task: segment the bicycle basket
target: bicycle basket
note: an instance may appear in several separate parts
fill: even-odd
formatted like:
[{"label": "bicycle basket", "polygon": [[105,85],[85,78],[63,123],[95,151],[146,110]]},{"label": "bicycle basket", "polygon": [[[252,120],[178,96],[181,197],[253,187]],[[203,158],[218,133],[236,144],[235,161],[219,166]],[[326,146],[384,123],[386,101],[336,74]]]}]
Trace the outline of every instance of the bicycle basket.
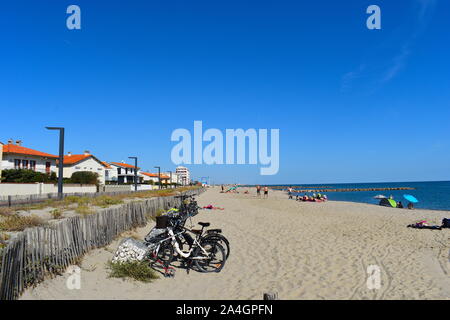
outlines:
[{"label": "bicycle basket", "polygon": [[159,229],[164,229],[168,227],[168,223],[169,217],[165,215],[161,216],[157,216],[156,219],[156,228]]}]

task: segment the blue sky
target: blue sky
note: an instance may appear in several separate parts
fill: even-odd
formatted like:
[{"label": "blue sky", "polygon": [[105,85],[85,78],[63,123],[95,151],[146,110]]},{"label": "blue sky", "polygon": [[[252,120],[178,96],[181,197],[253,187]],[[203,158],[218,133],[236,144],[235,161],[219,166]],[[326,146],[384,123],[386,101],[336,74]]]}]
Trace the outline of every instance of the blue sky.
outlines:
[{"label": "blue sky", "polygon": [[[57,154],[56,133],[43,129],[49,125],[66,127],[66,151],[79,154],[86,148],[104,161],[120,161],[136,154],[143,169],[152,169],[156,164],[167,170],[175,168],[170,159],[172,131],[178,128],[193,129],[193,120],[202,120],[204,128],[269,128],[280,128],[280,169],[276,176],[259,176],[259,165],[189,165],[195,177],[208,176],[215,183],[309,183],[450,180],[450,18],[450,2],[441,0],[301,1],[170,1],[16,1],[3,2],[0,12],[0,106],[3,117],[0,126],[0,141],[22,139],[25,146]],[[67,30],[66,25],[66,7],[75,3],[81,7],[81,30]],[[381,6],[382,30],[368,30],[366,8],[372,4]]]}]

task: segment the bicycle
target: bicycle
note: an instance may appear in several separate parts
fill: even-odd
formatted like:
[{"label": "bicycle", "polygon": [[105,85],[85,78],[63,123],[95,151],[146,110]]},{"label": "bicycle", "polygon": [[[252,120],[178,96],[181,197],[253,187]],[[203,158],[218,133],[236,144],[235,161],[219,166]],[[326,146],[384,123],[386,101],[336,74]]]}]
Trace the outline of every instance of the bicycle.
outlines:
[{"label": "bicycle", "polygon": [[174,232],[174,230],[169,224],[169,220],[167,216],[157,217],[157,224],[166,224],[166,228],[164,232],[159,235],[159,238],[153,238],[154,242],[146,244],[152,249],[148,256],[152,263],[158,262],[162,264],[164,269],[164,276],[174,276],[175,269],[170,266],[174,258],[175,251],[186,265],[188,273],[193,264],[201,272],[220,272],[225,264],[226,258],[226,254],[224,249],[217,241],[205,240],[202,236],[203,230],[209,223],[198,222],[203,228],[198,231],[194,231],[197,235],[188,251],[183,251],[179,245],[179,240],[182,234],[186,233],[189,229],[183,228]]},{"label": "bicycle", "polygon": [[[198,210],[202,208],[197,205],[194,196],[190,195],[181,195],[174,198],[181,198],[181,202],[182,204],[176,213],[168,213],[169,217],[174,220],[173,225],[175,228],[180,227],[185,228],[185,224],[187,220],[198,214]],[[212,241],[218,241],[224,248],[226,252],[226,258],[228,259],[230,252],[230,244],[227,238],[222,235],[222,229],[211,229],[206,231],[206,235],[202,233],[203,238]],[[179,243],[182,248],[185,243],[190,247],[193,243],[192,237],[188,234],[183,235],[184,240]],[[188,197],[190,200],[188,204],[184,203]],[[192,220],[190,220],[191,224],[192,226]],[[186,230],[193,231],[188,229]]]}]

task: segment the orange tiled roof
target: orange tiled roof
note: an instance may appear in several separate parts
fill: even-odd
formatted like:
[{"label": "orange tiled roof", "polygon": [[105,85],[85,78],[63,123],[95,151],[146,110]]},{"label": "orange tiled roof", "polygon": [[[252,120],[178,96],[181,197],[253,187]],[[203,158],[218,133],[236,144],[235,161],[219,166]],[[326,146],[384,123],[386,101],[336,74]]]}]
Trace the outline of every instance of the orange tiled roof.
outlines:
[{"label": "orange tiled roof", "polygon": [[[141,172],[141,174],[151,177],[155,177],[158,178],[158,174],[151,173],[145,172]],[[170,177],[166,175],[162,174],[161,175],[161,179],[169,179]]]},{"label": "orange tiled roof", "polygon": [[[113,162],[111,162],[111,164],[122,167],[127,168],[131,168],[135,169],[135,166],[130,165],[125,163]],[[137,169],[140,169],[138,166]]]},{"label": "orange tiled roof", "polygon": [[42,152],[32,149],[21,146],[9,144],[5,144],[7,145],[3,145],[3,153],[8,153],[19,154],[35,156],[50,158],[56,159],[59,157],[58,156]]},{"label": "orange tiled roof", "polygon": [[101,162],[106,168],[110,169],[111,167],[107,162],[101,161]]},{"label": "orange tiled roof", "polygon": [[71,154],[73,155],[68,155],[64,156],[64,165],[68,165],[75,164],[83,160],[87,159],[91,157],[95,160],[97,161],[105,167],[110,168],[110,166],[105,162],[99,160],[94,156],[91,154],[81,154],[75,155]]},{"label": "orange tiled roof", "polygon": [[79,162],[90,157],[92,157],[92,155],[78,154],[80,155],[68,155],[64,156],[64,164],[74,164]]},{"label": "orange tiled roof", "polygon": [[141,174],[151,177],[158,177],[158,175],[156,174],[145,172],[141,172]]}]

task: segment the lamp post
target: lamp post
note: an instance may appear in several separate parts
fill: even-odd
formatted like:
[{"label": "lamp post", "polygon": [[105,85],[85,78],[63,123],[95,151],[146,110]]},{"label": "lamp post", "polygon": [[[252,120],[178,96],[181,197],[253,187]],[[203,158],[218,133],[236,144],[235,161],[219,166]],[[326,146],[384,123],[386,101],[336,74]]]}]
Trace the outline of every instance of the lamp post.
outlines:
[{"label": "lamp post", "polygon": [[51,130],[59,130],[59,157],[58,178],[58,198],[61,199],[63,198],[63,171],[64,151],[64,137],[65,129],[62,127],[46,127],[46,129]]},{"label": "lamp post", "polygon": [[158,166],[153,167],[158,169],[158,177],[159,189],[163,188],[162,187],[161,182],[160,167]]},{"label": "lamp post", "polygon": [[138,187],[137,184],[138,186],[137,177],[138,179],[137,172],[137,157],[127,157],[130,159],[134,159],[135,161],[134,178],[135,191],[137,191]]}]

